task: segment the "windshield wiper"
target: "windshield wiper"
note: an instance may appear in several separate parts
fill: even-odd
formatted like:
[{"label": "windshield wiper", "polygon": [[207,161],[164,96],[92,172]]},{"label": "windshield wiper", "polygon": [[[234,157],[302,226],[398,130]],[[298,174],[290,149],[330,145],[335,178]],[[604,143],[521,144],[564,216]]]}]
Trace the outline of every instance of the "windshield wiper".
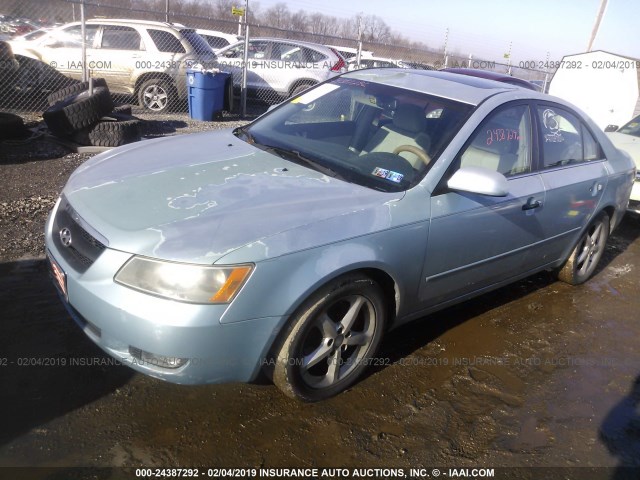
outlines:
[{"label": "windshield wiper", "polygon": [[345,180],[344,177],[334,170],[329,167],[322,165],[311,159],[302,155],[299,151],[286,149],[285,148],[264,144],[254,144],[259,148],[273,153],[287,160],[302,164],[331,177]]}]

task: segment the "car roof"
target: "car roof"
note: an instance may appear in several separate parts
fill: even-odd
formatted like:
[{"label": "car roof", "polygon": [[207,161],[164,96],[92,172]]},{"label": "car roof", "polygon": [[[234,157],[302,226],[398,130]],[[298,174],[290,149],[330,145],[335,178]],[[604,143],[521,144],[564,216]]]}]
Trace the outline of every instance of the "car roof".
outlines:
[{"label": "car roof", "polygon": [[488,79],[511,84],[534,90],[538,90],[534,84],[526,80],[506,74],[485,70],[465,68],[446,68],[441,70],[444,71],[465,75]]},{"label": "car roof", "polygon": [[237,42],[242,37],[235,34],[231,34],[220,31],[205,29],[196,28],[196,33],[205,34],[215,36],[222,38],[233,39],[234,42]]},{"label": "car roof", "polygon": [[[155,27],[162,27],[175,29],[180,30],[195,30],[192,28],[188,28],[183,25],[170,23],[147,20],[121,19],[103,18],[88,19],[85,23],[102,24],[110,24],[117,23],[115,24],[137,25]],[[77,22],[71,22],[74,23],[79,23]]]},{"label": "car roof", "polygon": [[[316,50],[321,50],[324,52],[331,51],[333,54],[333,47],[329,47],[325,45],[317,43],[303,41],[291,39],[274,37],[251,37],[249,41],[263,41],[278,42],[289,43],[293,44],[318,49]],[[237,43],[241,43],[244,41],[240,41],[232,45],[236,45]]]},{"label": "car roof", "polygon": [[508,92],[526,92],[533,98],[540,98],[538,92],[525,90],[518,86],[477,77],[462,75],[455,73],[440,71],[397,68],[373,68],[356,70],[343,75],[343,77],[351,78],[394,86],[446,98],[476,106],[484,100],[496,94]]}]

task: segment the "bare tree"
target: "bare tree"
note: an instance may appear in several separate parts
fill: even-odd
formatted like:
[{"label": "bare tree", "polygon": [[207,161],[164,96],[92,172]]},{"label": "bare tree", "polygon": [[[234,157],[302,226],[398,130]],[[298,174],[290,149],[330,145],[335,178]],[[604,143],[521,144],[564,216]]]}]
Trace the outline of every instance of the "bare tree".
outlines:
[{"label": "bare tree", "polygon": [[362,17],[363,38],[367,41],[379,43],[387,43],[390,39],[391,31],[388,25],[379,17],[375,15],[366,15]]},{"label": "bare tree", "polygon": [[214,10],[216,18],[223,19],[232,20],[232,7],[243,7],[245,3],[241,0],[216,0],[216,2]]},{"label": "bare tree", "polygon": [[281,29],[289,29],[291,14],[286,3],[280,2],[272,7],[266,10],[263,17],[265,21],[269,26]]},{"label": "bare tree", "polygon": [[308,28],[309,24],[309,18],[306,12],[300,9],[299,11],[290,15],[290,29],[296,31],[302,32],[306,32]]}]

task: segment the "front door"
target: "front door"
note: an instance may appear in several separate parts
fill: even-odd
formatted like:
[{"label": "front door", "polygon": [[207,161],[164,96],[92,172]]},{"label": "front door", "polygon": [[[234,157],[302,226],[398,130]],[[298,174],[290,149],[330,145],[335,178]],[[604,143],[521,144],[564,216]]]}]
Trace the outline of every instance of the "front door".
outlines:
[{"label": "front door", "polygon": [[497,197],[454,191],[443,188],[436,189],[431,199],[431,222],[428,246],[420,289],[421,304],[426,308],[469,294],[516,276],[536,266],[538,261],[530,250],[543,239],[544,231],[538,214],[545,202],[544,185],[539,175],[533,171],[532,152],[532,119],[529,105],[519,104],[500,108],[490,114],[475,132],[455,160],[443,182],[459,168],[480,167],[504,174],[508,182],[508,196]]}]

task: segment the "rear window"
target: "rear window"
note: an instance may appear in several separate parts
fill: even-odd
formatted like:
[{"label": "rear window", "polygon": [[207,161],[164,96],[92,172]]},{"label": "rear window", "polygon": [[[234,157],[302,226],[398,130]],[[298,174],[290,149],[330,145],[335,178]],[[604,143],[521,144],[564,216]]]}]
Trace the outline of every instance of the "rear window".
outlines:
[{"label": "rear window", "polygon": [[149,29],[148,32],[153,41],[160,52],[177,53],[186,53],[185,49],[178,38],[170,32],[166,31]]},{"label": "rear window", "polygon": [[305,53],[310,62],[317,63],[318,63],[326,59],[327,57],[326,55],[318,51],[312,49],[306,48],[304,48]]},{"label": "rear window", "polygon": [[204,55],[211,54],[212,50],[208,43],[198,34],[192,30],[182,30],[181,33],[182,37],[186,39],[193,49],[197,54]]},{"label": "rear window", "polygon": [[538,114],[541,133],[543,161],[544,168],[548,168],[587,161],[595,160],[603,158],[600,147],[588,130],[573,114],[555,106],[538,106]]},{"label": "rear window", "polygon": [[210,35],[200,34],[199,35],[201,36],[205,39],[212,48],[216,49],[220,49],[229,45],[231,44],[227,41],[227,40],[223,38]]},{"label": "rear window", "polygon": [[101,48],[105,49],[124,50],[143,50],[142,40],[139,33],[134,28],[123,26],[112,26],[108,25],[103,27],[103,32],[102,37]]}]

